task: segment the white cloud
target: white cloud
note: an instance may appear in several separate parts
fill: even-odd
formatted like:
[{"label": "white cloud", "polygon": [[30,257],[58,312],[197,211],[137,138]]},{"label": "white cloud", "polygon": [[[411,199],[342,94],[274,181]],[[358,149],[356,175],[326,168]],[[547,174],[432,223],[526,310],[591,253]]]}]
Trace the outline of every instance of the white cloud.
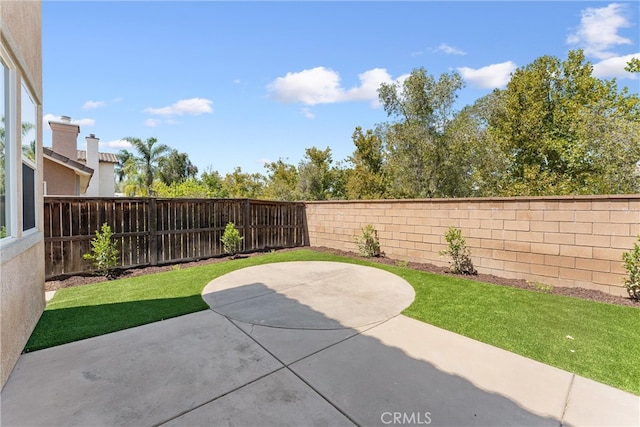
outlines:
[{"label": "white cloud", "polygon": [[619,29],[632,26],[624,15],[625,9],[625,5],[613,3],[603,8],[587,8],[582,11],[581,22],[575,33],[570,35],[567,39],[567,43],[577,45],[584,48],[585,55],[603,59],[614,57],[615,53],[611,52],[610,49],[616,46],[629,44],[633,43],[630,39],[623,37],[618,34]]},{"label": "white cloud", "polygon": [[424,52],[420,51],[413,51],[415,52],[411,52],[410,55],[411,57],[415,57],[420,56],[424,54]]},{"label": "white cloud", "polygon": [[96,109],[104,106],[106,102],[101,101],[97,101],[89,100],[90,101],[86,101],[82,107],[81,106],[82,110],[87,110]]},{"label": "white cloud", "polygon": [[511,73],[513,73],[517,68],[516,64],[511,61],[495,64],[494,64],[476,69],[465,67],[459,67],[457,70],[467,82],[476,87],[490,89],[504,87],[509,82]]},{"label": "white cloud", "polygon": [[386,69],[376,68],[359,74],[360,85],[347,90],[341,86],[341,79],[339,73],[324,67],[317,67],[296,73],[290,72],[283,77],[279,77],[267,86],[271,98],[287,103],[299,102],[308,105],[324,104],[353,101],[371,101],[375,105],[378,98],[377,90],[382,83],[389,83],[393,81]]},{"label": "white cloud", "polygon": [[204,98],[193,98],[176,101],[177,102],[169,106],[158,108],[148,108],[143,111],[154,115],[169,116],[181,116],[185,114],[195,116],[206,113],[211,113],[214,111],[211,107],[212,101]]},{"label": "white cloud", "polygon": [[91,126],[95,125],[95,121],[94,119],[84,118],[83,119],[73,120],[72,118],[71,123],[76,124],[80,126]]},{"label": "white cloud", "polygon": [[[61,116],[50,114],[43,115],[43,128],[50,130],[49,121],[61,121]],[[83,118],[84,119],[71,120],[71,123],[80,126],[91,126],[95,125],[95,119]]]},{"label": "white cloud", "polygon": [[131,148],[132,144],[129,142],[123,139],[119,139],[119,140],[110,141],[103,144],[102,143],[100,144],[111,148],[122,149]]},{"label": "white cloud", "polygon": [[314,119],[315,117],[315,116],[311,110],[309,108],[305,107],[306,108],[302,108],[302,112],[305,116],[306,118],[310,119]]},{"label": "white cloud", "polygon": [[296,73],[290,72],[283,77],[279,77],[268,85],[268,89],[274,98],[282,102],[301,102],[308,105],[313,105],[323,103],[332,103],[340,101],[343,96],[343,91],[340,85],[340,77],[337,72],[323,67],[318,67]]},{"label": "white cloud", "polygon": [[593,74],[595,77],[602,78],[637,78],[635,74],[625,71],[625,67],[630,60],[634,57],[640,59],[640,52],[637,53],[623,56],[618,56],[605,59],[593,65]]},{"label": "white cloud", "polygon": [[145,120],[144,124],[148,127],[156,127],[160,125],[161,124],[161,120],[159,119],[150,118],[146,120]]},{"label": "white cloud", "polygon": [[432,52],[442,52],[446,54],[455,55],[466,55],[467,53],[455,47],[443,43],[438,46],[438,47],[428,49]]}]

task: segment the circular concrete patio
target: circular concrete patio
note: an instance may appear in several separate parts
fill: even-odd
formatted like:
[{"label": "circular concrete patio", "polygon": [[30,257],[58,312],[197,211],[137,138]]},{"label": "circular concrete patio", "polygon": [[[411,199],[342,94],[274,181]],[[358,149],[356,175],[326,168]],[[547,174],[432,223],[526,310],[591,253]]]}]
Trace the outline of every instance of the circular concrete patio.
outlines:
[{"label": "circular concrete patio", "polygon": [[380,269],[345,263],[313,261],[306,262],[301,261],[261,265],[240,269],[213,280],[203,289],[203,298],[214,311],[231,319],[255,325],[292,329],[314,329],[321,330],[357,328],[382,322],[397,315],[411,304],[415,296],[412,286],[400,277]]}]

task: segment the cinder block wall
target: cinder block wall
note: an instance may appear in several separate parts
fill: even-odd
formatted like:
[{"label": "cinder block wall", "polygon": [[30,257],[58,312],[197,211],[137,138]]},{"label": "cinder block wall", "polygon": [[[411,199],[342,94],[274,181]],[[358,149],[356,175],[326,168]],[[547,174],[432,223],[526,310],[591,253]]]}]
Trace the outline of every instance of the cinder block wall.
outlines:
[{"label": "cinder block wall", "polygon": [[640,232],[640,195],[611,196],[512,198],[350,201],[306,202],[306,210],[310,245],[357,251],[354,239],[364,225],[373,224],[378,231],[382,250],[387,257],[399,260],[431,263],[442,266],[448,265],[448,258],[439,256],[439,251],[446,248],[445,233],[450,225],[460,228],[467,242],[475,266],[480,272],[504,277],[538,281],[557,286],[592,288],[616,295],[627,295],[622,279],[626,273],[622,265],[622,253],[631,249]]}]

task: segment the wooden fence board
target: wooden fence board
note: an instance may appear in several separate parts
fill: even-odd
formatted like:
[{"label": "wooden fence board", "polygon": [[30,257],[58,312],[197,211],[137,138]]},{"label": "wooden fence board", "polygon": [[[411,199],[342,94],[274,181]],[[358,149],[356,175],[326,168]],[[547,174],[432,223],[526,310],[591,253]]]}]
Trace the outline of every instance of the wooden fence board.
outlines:
[{"label": "wooden fence board", "polygon": [[305,226],[304,207],[303,203],[262,201],[243,199],[177,199],[129,198],[45,197],[44,207],[45,263],[45,277],[50,278],[63,275],[89,273],[93,268],[82,256],[90,250],[90,241],[105,222],[110,226],[119,251],[119,264],[115,267],[122,268],[164,264],[201,259],[223,255],[223,248],[220,241],[227,223],[232,221],[244,238],[241,253],[267,249],[302,246],[307,243]]}]

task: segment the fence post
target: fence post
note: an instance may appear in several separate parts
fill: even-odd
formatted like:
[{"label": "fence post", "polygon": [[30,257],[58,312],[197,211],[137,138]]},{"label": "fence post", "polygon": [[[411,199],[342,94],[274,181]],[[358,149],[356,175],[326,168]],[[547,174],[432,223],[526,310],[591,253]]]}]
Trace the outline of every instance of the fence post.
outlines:
[{"label": "fence post", "polygon": [[244,250],[247,251],[247,246],[249,249],[253,249],[252,242],[247,243],[250,238],[251,219],[250,200],[246,198],[243,203],[244,211],[243,238],[243,242]]},{"label": "fence post", "polygon": [[153,266],[157,265],[157,204],[155,198],[149,198],[148,201],[148,236],[149,264]]}]

